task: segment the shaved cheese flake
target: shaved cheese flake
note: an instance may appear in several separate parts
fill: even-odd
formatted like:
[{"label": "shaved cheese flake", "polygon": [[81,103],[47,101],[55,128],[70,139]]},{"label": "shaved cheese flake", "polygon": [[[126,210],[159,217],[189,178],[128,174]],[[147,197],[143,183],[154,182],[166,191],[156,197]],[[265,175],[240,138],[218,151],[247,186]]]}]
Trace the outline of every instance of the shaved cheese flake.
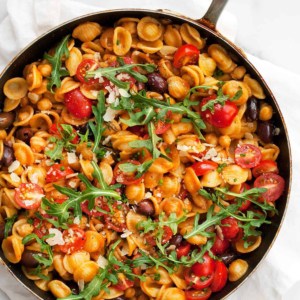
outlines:
[{"label": "shaved cheese flake", "polygon": [[132,232],[127,229],[125,229],[123,233],[122,233],[120,237],[122,238],[126,238],[132,234]]},{"label": "shaved cheese flake", "polygon": [[113,120],[114,120],[115,116],[117,115],[119,111],[118,110],[114,110],[109,107],[108,107],[103,117],[103,119],[105,122],[109,122]]},{"label": "shaved cheese flake", "polygon": [[73,221],[74,224],[79,225],[80,224],[80,220],[79,216],[76,216]]},{"label": "shaved cheese flake", "polygon": [[105,268],[108,264],[108,261],[104,256],[100,255],[99,256],[97,260],[97,264],[98,264],[100,268],[105,269]]},{"label": "shaved cheese flake", "polygon": [[69,165],[70,164],[77,163],[78,161],[78,159],[75,153],[73,152],[67,152],[67,157]]},{"label": "shaved cheese flake", "polygon": [[33,173],[31,177],[30,178],[31,183],[38,184],[38,181],[39,177],[37,173]]},{"label": "shaved cheese flake", "polygon": [[103,141],[102,143],[103,145],[107,145],[110,141],[112,136],[107,136]]},{"label": "shaved cheese flake", "polygon": [[85,286],[84,281],[85,280],[81,279],[79,281],[78,279],[77,285],[78,283],[79,290],[82,291],[84,290],[84,284]]},{"label": "shaved cheese flake", "polygon": [[119,91],[120,95],[124,97],[128,97],[126,98],[130,97],[130,95],[125,89],[121,89],[120,87]]},{"label": "shaved cheese flake", "polygon": [[15,173],[11,173],[10,176],[12,181],[17,183],[18,182],[22,181],[21,180],[19,176]]},{"label": "shaved cheese flake", "polygon": [[8,168],[8,172],[11,173],[18,169],[20,165],[20,162],[17,160],[13,161],[12,163]]},{"label": "shaved cheese flake", "polygon": [[144,197],[144,199],[148,199],[152,197],[152,193],[151,192],[147,192]]},{"label": "shaved cheese flake", "polygon": [[49,234],[54,234],[54,236],[50,238],[46,239],[46,241],[50,246],[59,245],[64,245],[65,243],[63,236],[61,231],[55,228],[50,228],[49,230]]}]

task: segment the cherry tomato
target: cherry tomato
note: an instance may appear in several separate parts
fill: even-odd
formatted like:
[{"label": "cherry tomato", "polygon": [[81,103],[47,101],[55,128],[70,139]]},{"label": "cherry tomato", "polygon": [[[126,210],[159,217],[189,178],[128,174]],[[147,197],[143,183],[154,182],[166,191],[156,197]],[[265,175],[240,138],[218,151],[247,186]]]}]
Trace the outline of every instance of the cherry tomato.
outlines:
[{"label": "cherry tomato", "polygon": [[49,183],[57,181],[65,178],[69,175],[74,173],[74,172],[69,166],[65,166],[62,164],[55,163],[57,164],[53,164],[49,169],[46,174],[46,182]]},{"label": "cherry tomato", "polygon": [[224,238],[222,239],[221,239],[217,236],[216,235],[214,243],[211,249],[211,252],[212,250],[213,254],[218,255],[222,254],[229,248],[230,244],[228,240]]},{"label": "cherry tomato", "polygon": [[124,279],[119,279],[118,283],[115,285],[113,285],[114,288],[121,291],[124,291],[129,288],[134,286],[134,281],[130,280],[126,278],[122,278]]},{"label": "cherry tomato", "polygon": [[123,204],[119,204],[116,202],[112,205],[111,209],[107,204],[102,203],[102,209],[107,211],[110,213],[106,214],[102,214],[105,222],[108,229],[111,229],[118,232],[122,232],[127,228],[126,223],[126,216],[129,210],[129,208],[126,204],[122,203]]},{"label": "cherry tomato", "polygon": [[79,81],[83,83],[90,84],[99,83],[99,81],[98,79],[90,78],[85,78],[87,70],[88,71],[92,71],[97,69],[98,67],[98,65],[95,60],[91,59],[85,59],[77,66],[76,76]]},{"label": "cherry tomato", "polygon": [[[251,201],[249,200],[242,199],[242,201],[243,201],[241,206],[239,207],[239,211],[245,212],[244,211],[248,210],[248,209],[251,205]],[[247,183],[243,183],[241,187],[240,192],[241,193],[245,191],[250,189],[250,187]]]},{"label": "cherry tomato", "polygon": [[69,229],[64,230],[62,236],[63,234],[64,245],[59,245],[59,248],[61,252],[66,253],[72,253],[74,252],[82,249],[84,245],[86,240],[86,236],[85,231],[76,225],[72,225]]},{"label": "cherry tomato", "polygon": [[260,175],[254,182],[254,187],[259,188],[265,188],[268,190],[267,191],[263,193],[259,199],[259,200],[264,201],[264,200],[272,202],[277,200],[282,194],[284,190],[285,184],[285,182],[283,178],[279,175],[271,173],[267,173]]},{"label": "cherry tomato", "polygon": [[179,259],[184,256],[187,256],[189,253],[191,248],[191,244],[187,243],[189,242],[183,241],[176,250],[177,256],[178,260]]},{"label": "cherry tomato", "polygon": [[[173,234],[173,233],[170,227],[166,226],[164,226],[163,229],[164,230],[161,242],[163,244],[165,244],[172,238]],[[155,232],[150,232],[152,233],[147,233],[145,236],[146,243],[152,246],[156,246],[156,243]]]},{"label": "cherry tomato", "polygon": [[252,173],[255,178],[256,178],[265,173],[271,173],[278,174],[279,172],[278,167],[276,162],[272,160],[261,160],[259,164],[255,167],[252,169]]},{"label": "cherry tomato", "polygon": [[205,288],[207,289],[199,290],[189,290],[185,291],[186,300],[205,300],[209,299],[212,293],[212,292],[210,288]]},{"label": "cherry tomato", "polygon": [[45,220],[41,220],[37,218],[34,218],[33,221],[33,226],[34,228],[33,233],[34,233],[40,238],[41,238],[49,233],[49,228],[53,227],[52,226],[52,224],[51,224]]},{"label": "cherry tomato", "polygon": [[235,163],[238,165],[243,168],[252,168],[258,165],[261,160],[262,155],[260,149],[256,146],[249,144],[243,144],[238,146],[235,150]]},{"label": "cherry tomato", "polygon": [[208,253],[205,253],[203,257],[203,263],[197,262],[191,267],[192,272],[197,276],[201,277],[202,276],[208,276],[212,274],[213,274],[215,266],[215,261],[210,257]]},{"label": "cherry tomato", "polygon": [[162,134],[166,132],[166,131],[170,129],[171,125],[171,124],[161,120],[159,120],[156,125],[155,133],[158,134]]},{"label": "cherry tomato", "polygon": [[[49,129],[49,132],[55,136],[56,136],[60,138],[62,137],[61,132],[63,129],[61,125],[65,125],[63,124],[57,124],[53,123]],[[77,144],[79,141],[79,137],[76,130],[73,127],[72,131],[74,134],[74,139],[70,142],[73,144]]]},{"label": "cherry tomato", "polygon": [[191,44],[186,44],[178,48],[174,55],[174,61],[173,63],[174,67],[179,68],[186,65],[195,64],[197,63],[199,58],[200,52],[198,49],[198,48]]},{"label": "cherry tomato", "polygon": [[194,173],[198,176],[201,176],[213,170],[216,170],[218,166],[219,165],[215,162],[206,160],[207,161],[200,161],[195,163],[190,167],[196,172]]},{"label": "cherry tomato", "polygon": [[126,185],[128,185],[137,184],[141,182],[143,178],[143,176],[139,177],[141,178],[136,178],[136,172],[126,172],[122,171],[119,167],[120,165],[126,163],[130,163],[138,166],[138,165],[142,164],[139,162],[134,160],[130,160],[128,161],[124,161],[120,162],[115,166],[114,171],[114,176],[116,180],[116,182]]},{"label": "cherry tomato", "polygon": [[222,233],[225,239],[232,239],[236,237],[239,232],[239,228],[238,223],[236,219],[232,217],[227,217],[221,221],[221,225]]},{"label": "cherry tomato", "polygon": [[124,82],[129,82],[130,86],[130,88],[132,88],[136,82],[136,79],[127,73],[123,73],[123,72],[119,74],[116,77],[120,80]]},{"label": "cherry tomato", "polygon": [[212,292],[217,292],[221,290],[225,285],[227,281],[228,273],[227,269],[225,265],[222,261],[216,261],[215,266],[215,272],[214,272],[212,284],[210,286]]},{"label": "cherry tomato", "polygon": [[88,200],[85,201],[81,203],[81,209],[86,215],[96,217],[100,217],[104,215],[105,213],[106,212],[101,212],[96,209],[97,206],[99,208],[106,211],[109,211],[109,209],[107,210],[108,206],[103,202],[103,198],[101,197],[97,197],[95,200],[95,205],[93,209],[91,210],[89,210],[88,205],[89,204]]},{"label": "cherry tomato", "polygon": [[212,283],[213,279],[213,273],[209,275],[205,276],[198,276],[193,273],[192,268],[189,268],[184,271],[184,277],[186,282],[188,286],[196,290],[201,290],[208,287]]},{"label": "cherry tomato", "polygon": [[203,99],[200,104],[201,112],[201,116],[203,120],[214,126],[218,128],[224,128],[230,126],[238,112],[238,109],[236,105],[232,102],[228,100],[226,101],[225,102],[223,106],[220,104],[215,104],[214,107],[214,111],[212,112],[211,110],[207,109],[203,111],[202,110],[203,105],[207,103],[207,102],[216,98],[216,95],[212,95]]},{"label": "cherry tomato", "polygon": [[14,198],[16,203],[21,207],[27,209],[35,209],[39,207],[40,207],[44,193],[43,189],[38,184],[32,183],[21,183],[19,187],[15,189],[15,193]]},{"label": "cherry tomato", "polygon": [[80,88],[75,88],[77,89],[72,90],[69,92],[65,93],[64,98],[64,102],[67,109],[74,117],[81,119],[90,117],[92,113],[92,104],[91,100],[86,97],[81,93]]}]

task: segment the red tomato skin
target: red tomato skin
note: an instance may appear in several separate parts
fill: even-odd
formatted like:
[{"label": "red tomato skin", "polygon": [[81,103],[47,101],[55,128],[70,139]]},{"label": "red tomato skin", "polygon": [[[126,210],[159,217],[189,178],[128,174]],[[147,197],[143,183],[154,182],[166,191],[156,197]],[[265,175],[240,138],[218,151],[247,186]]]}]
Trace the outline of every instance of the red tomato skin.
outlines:
[{"label": "red tomato skin", "polygon": [[174,55],[174,59],[173,64],[175,68],[180,68],[185,65],[193,64],[197,63],[199,58],[200,52],[198,48],[191,44],[186,44],[178,48]]},{"label": "red tomato skin", "polygon": [[239,232],[239,228],[238,223],[236,219],[231,217],[227,217],[221,221],[221,226],[222,233],[225,239],[230,239],[228,240],[235,238]]},{"label": "red tomato skin", "polygon": [[[235,160],[236,164],[243,168],[253,168],[257,166],[260,163],[262,155],[260,149],[256,146],[249,144],[242,144],[235,149]],[[250,157],[247,156],[251,155],[250,156]]]},{"label": "red tomato skin", "polygon": [[171,124],[163,121],[159,120],[156,125],[155,133],[159,135],[159,134],[163,134],[164,133],[171,128]]},{"label": "red tomato skin", "polygon": [[[95,207],[99,207],[100,208],[104,210],[107,210],[107,206],[103,203],[103,201],[102,197],[99,197],[95,199],[95,206],[92,210],[89,210],[88,205],[88,200],[85,201],[81,203],[81,208],[82,212],[89,216],[98,217],[100,217],[104,215],[105,213],[98,211],[97,211]],[[109,212],[109,209],[108,210]]]},{"label": "red tomato skin", "polygon": [[144,176],[143,174],[140,178],[135,178],[135,174],[128,175],[119,169],[119,165],[124,163],[128,163],[128,162],[136,165],[140,165],[141,163],[137,161],[133,160],[128,160],[130,161],[122,161],[117,164],[114,169],[113,174],[114,172],[114,177],[116,180],[116,182],[126,185],[138,184],[139,183],[143,180]]},{"label": "red tomato skin", "polygon": [[206,174],[211,171],[215,170],[218,168],[218,164],[216,162],[210,161],[200,161],[195,163],[190,167],[196,172],[194,173],[198,176],[201,176]]},{"label": "red tomato skin", "polygon": [[208,276],[212,274],[213,274],[215,266],[215,261],[210,257],[208,253],[205,253],[203,257],[203,263],[197,262],[191,267],[192,272],[197,276],[201,277],[202,276]]},{"label": "red tomato skin", "polygon": [[189,242],[183,241],[176,250],[177,256],[178,260],[179,259],[184,256],[187,256],[189,253],[191,248],[191,244],[187,243]]},{"label": "red tomato skin", "polygon": [[[76,225],[72,225],[67,229],[63,231],[63,239],[65,240],[65,244],[63,245],[59,245],[59,248],[61,252],[66,253],[72,253],[76,251],[81,250],[84,246],[86,240],[86,236],[85,231]],[[72,230],[72,233],[69,231]]]},{"label": "red tomato skin", "polygon": [[[127,227],[125,219],[127,214],[129,210],[129,207],[124,204],[118,204],[115,202],[112,207],[113,213],[111,214],[103,214],[103,217],[105,222],[108,229],[111,229],[117,232],[123,232]],[[110,212],[110,208],[107,204],[103,203],[102,205],[102,209],[107,211]],[[116,212],[119,212],[119,216],[115,217],[116,216]]]},{"label": "red tomato skin", "polygon": [[[35,209],[41,206],[42,198],[44,195],[44,190],[38,184],[32,183],[21,183],[18,188],[15,189],[15,193],[14,197],[16,204],[25,209]],[[32,201],[34,202],[30,204],[26,201]]]},{"label": "red tomato skin", "polygon": [[86,97],[81,93],[80,88],[75,88],[77,89],[72,90],[69,92],[65,93],[64,98],[64,102],[67,109],[74,117],[81,119],[90,117],[92,113],[92,101]]},{"label": "red tomato skin", "polygon": [[[236,116],[238,112],[238,109],[236,105],[232,102],[228,100],[226,100],[224,106],[220,104],[215,104],[214,107],[214,112],[212,112],[208,109],[204,111],[201,110],[201,116],[203,120],[214,126],[218,128],[224,128],[230,126]],[[201,101],[200,108],[210,100],[216,99],[216,95],[212,95],[212,96],[205,98]]]},{"label": "red tomato skin", "polygon": [[272,160],[261,160],[259,164],[255,167],[252,169],[252,173],[255,178],[256,178],[265,173],[271,173],[278,174],[279,172],[278,167],[276,162]]},{"label": "red tomato skin", "polygon": [[[239,211],[242,211],[243,212],[248,210],[251,205],[251,201],[249,200],[243,200],[243,202],[241,206],[239,207]],[[250,187],[247,183],[243,183],[241,187],[240,192],[241,193],[245,191],[250,189]]]},{"label": "red tomato skin", "polygon": [[185,292],[186,300],[205,300],[209,299],[212,293],[211,289],[209,288],[207,288],[201,291],[195,290],[186,290]]},{"label": "red tomato skin", "polygon": [[282,194],[284,190],[285,186],[285,180],[279,175],[272,173],[265,173],[256,178],[254,182],[254,187],[259,188],[265,188],[268,190],[262,194],[259,198],[260,201],[264,201],[273,202],[277,200]]},{"label": "red tomato skin", "polygon": [[229,248],[230,244],[228,240],[224,238],[222,239],[220,239],[217,235],[214,242],[214,243],[211,249],[211,252],[212,250],[213,254],[218,255],[222,254]]},{"label": "red tomato skin", "polygon": [[76,72],[76,78],[81,82],[89,85],[90,84],[100,83],[98,79],[90,78],[85,78],[86,72],[92,70],[94,70],[98,68],[98,65],[95,60],[91,59],[84,59],[78,66]]},{"label": "red tomato skin", "polygon": [[221,261],[216,261],[215,268],[215,270],[212,283],[210,287],[212,291],[213,292],[217,292],[223,289],[226,284],[228,276],[228,272],[225,264]]},{"label": "red tomato skin", "polygon": [[124,291],[129,288],[134,286],[134,281],[132,281],[126,278],[127,279],[124,279],[120,281],[115,285],[112,286],[118,290],[123,291]]},{"label": "red tomato skin", "polygon": [[67,167],[62,164],[55,163],[57,164],[53,164],[49,169],[46,174],[46,183],[49,183],[57,181],[61,179],[63,179],[67,176],[74,173],[74,172],[71,168],[67,166]]},{"label": "red tomato skin", "polygon": [[[49,131],[51,133],[56,136],[61,138],[61,135],[60,130],[62,130],[62,128],[61,124],[59,124],[53,123],[50,128]],[[72,141],[70,142],[73,144],[77,144],[79,141],[79,137],[75,129],[73,127],[73,133],[76,133],[76,135]]]},{"label": "red tomato skin", "polygon": [[188,286],[196,290],[202,290],[208,287],[209,287],[213,280],[213,274],[211,274],[207,276],[201,276],[201,277],[194,274],[191,268],[189,268],[184,271],[184,277],[186,282]]}]

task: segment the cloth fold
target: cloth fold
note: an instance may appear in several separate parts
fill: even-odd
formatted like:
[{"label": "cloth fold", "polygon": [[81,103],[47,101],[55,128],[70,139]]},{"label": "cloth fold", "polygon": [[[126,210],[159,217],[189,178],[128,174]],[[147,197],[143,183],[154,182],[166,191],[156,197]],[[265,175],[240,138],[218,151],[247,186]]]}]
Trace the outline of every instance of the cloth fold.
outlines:
[{"label": "cloth fold", "polygon": [[[6,1],[0,0],[0,9],[3,16],[3,8],[8,12],[0,24],[0,35],[2,41],[0,45],[0,72],[4,69],[6,64],[24,47],[33,40],[48,30],[66,21],[78,16],[106,9],[111,9],[127,7],[155,9],[164,8],[179,12],[192,18],[200,18],[205,12],[211,1],[207,0],[192,0],[188,1],[172,0],[167,0],[163,2],[159,0],[131,0],[124,3],[120,0],[101,1],[97,0],[47,0],[12,0]],[[253,299],[260,300],[295,300],[300,298],[300,278],[298,257],[300,252],[300,245],[298,234],[300,209],[297,201],[300,197],[300,186],[294,181],[289,206],[284,223],[278,237],[266,258],[260,265],[256,271],[238,290],[228,297],[229,300]],[[280,106],[288,128],[292,149],[300,149],[300,136],[298,128],[300,108],[297,102],[299,96],[300,76],[255,57],[249,55],[249,58],[260,72],[272,90]],[[26,300],[36,299],[16,281],[4,267],[0,265],[0,287],[11,299]],[[225,9],[218,23],[218,30],[233,41],[237,30],[237,19]],[[293,156],[293,166],[294,178],[300,178],[300,158],[294,151]],[[0,299],[4,299],[0,294]]]}]

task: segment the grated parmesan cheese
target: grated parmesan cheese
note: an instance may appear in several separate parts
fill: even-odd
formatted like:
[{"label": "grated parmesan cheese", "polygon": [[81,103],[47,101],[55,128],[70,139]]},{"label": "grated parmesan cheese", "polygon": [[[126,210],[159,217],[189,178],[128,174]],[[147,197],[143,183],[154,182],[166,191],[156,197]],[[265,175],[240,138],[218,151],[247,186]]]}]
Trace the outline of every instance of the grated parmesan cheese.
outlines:
[{"label": "grated parmesan cheese", "polygon": [[30,181],[35,184],[39,183],[38,182],[39,177],[37,173],[33,173],[31,177],[30,176]]},{"label": "grated parmesan cheese", "polygon": [[80,281],[79,279],[77,283],[80,291],[83,291],[84,289],[85,284],[83,279],[80,279]]},{"label": "grated parmesan cheese", "polygon": [[97,260],[97,264],[98,264],[100,268],[104,269],[108,264],[108,261],[104,256],[100,255],[99,256]]},{"label": "grated parmesan cheese", "polygon": [[102,143],[103,145],[107,145],[110,141],[112,136],[110,135],[106,137]]},{"label": "grated parmesan cheese", "polygon": [[20,165],[20,162],[17,160],[13,161],[12,163],[8,168],[8,172],[11,173],[18,169]]},{"label": "grated parmesan cheese", "polygon": [[72,164],[78,162],[78,159],[75,153],[73,152],[67,152],[67,159],[69,164]]},{"label": "grated parmesan cheese", "polygon": [[120,95],[124,97],[128,97],[126,98],[130,97],[130,95],[125,89],[121,89],[120,87],[119,91]]},{"label": "grated parmesan cheese", "polygon": [[105,122],[109,122],[113,120],[114,120],[115,116],[117,115],[119,111],[111,109],[112,108],[108,107],[103,117],[103,119]]},{"label": "grated parmesan cheese", "polygon": [[80,224],[80,220],[79,216],[76,216],[73,221],[74,224],[79,225]]},{"label": "grated parmesan cheese", "polygon": [[15,173],[14,172],[10,174],[10,177],[13,182],[20,182],[21,180],[19,176]]},{"label": "grated parmesan cheese", "polygon": [[123,233],[122,233],[120,237],[122,238],[126,238],[132,234],[132,232],[127,229],[125,229]]},{"label": "grated parmesan cheese", "polygon": [[144,197],[144,199],[148,199],[152,197],[152,193],[151,192],[147,192]]},{"label": "grated parmesan cheese", "polygon": [[50,238],[46,239],[46,241],[50,246],[59,245],[64,245],[65,243],[63,236],[61,231],[55,228],[50,228],[49,230],[49,234],[54,234],[54,236]]}]

